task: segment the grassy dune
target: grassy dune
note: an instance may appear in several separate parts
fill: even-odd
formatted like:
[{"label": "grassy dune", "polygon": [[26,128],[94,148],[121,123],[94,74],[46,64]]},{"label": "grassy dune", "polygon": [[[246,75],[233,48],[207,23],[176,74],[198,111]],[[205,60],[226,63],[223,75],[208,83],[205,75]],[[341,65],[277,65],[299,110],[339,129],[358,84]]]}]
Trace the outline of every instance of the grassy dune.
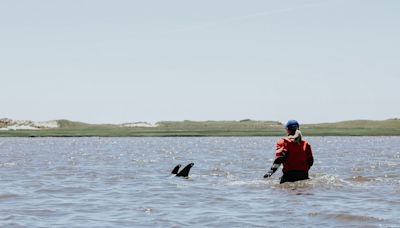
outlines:
[{"label": "grassy dune", "polygon": [[[30,130],[6,130],[0,131],[0,136],[7,137],[76,137],[93,136],[108,137],[151,136],[171,136],[169,137],[178,136],[280,136],[286,134],[281,123],[274,121],[255,121],[251,120],[233,121],[170,121],[158,122],[156,127],[121,127],[120,125],[104,124],[90,124],[65,120],[59,120],[58,123],[60,127],[52,129]],[[390,119],[382,121],[360,120],[339,122],[335,123],[305,124],[300,127],[305,135],[314,136],[400,136],[400,119]]]},{"label": "grassy dune", "polygon": [[311,124],[303,125],[302,130],[305,134],[312,135],[335,135],[362,136],[366,135],[377,136],[396,136],[400,135],[400,119],[390,119],[381,121],[369,120],[359,120],[347,121],[332,123]]}]

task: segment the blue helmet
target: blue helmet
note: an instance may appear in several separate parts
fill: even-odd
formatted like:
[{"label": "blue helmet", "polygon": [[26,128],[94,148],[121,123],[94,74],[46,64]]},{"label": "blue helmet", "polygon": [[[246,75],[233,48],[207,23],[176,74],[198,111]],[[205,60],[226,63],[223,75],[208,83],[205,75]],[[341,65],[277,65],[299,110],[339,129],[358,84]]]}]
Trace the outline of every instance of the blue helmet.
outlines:
[{"label": "blue helmet", "polygon": [[289,129],[290,130],[294,129],[299,128],[299,124],[298,121],[294,120],[290,120],[285,124],[285,128]]}]

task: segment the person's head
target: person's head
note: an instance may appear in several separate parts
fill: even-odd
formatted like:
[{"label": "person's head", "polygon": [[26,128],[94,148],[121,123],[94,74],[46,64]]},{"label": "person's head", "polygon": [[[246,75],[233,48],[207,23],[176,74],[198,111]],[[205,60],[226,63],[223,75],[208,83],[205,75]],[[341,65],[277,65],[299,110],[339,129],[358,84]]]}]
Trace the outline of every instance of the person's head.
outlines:
[{"label": "person's head", "polygon": [[299,125],[298,121],[294,120],[289,120],[285,125],[286,130],[289,136],[290,135],[294,135],[296,131],[297,130],[299,129]]}]

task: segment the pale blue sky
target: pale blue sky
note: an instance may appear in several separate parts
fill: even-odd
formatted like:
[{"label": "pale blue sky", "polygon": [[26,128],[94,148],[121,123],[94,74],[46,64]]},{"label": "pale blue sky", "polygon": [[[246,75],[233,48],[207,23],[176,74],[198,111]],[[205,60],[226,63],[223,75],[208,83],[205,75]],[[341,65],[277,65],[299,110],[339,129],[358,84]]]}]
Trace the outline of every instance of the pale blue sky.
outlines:
[{"label": "pale blue sky", "polygon": [[0,1],[0,100],[1,104],[0,117],[37,120],[68,119],[94,123],[115,123],[139,121],[184,120],[236,120],[248,118],[262,120],[274,120],[285,121],[293,117],[304,123],[328,122],[353,119],[382,119],[400,117],[400,96],[398,90],[400,83],[400,1],[336,0],[257,1],[213,0],[191,1],[186,0],[106,1],[99,0],[31,1]]}]

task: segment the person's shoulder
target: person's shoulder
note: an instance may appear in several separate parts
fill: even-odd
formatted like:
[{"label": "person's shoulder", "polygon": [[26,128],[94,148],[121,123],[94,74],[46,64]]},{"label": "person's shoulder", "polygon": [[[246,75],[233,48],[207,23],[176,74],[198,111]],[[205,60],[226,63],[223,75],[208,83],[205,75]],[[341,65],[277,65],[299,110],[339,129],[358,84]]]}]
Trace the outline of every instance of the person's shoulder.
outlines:
[{"label": "person's shoulder", "polygon": [[280,138],[277,142],[277,144],[285,144],[291,141],[287,138]]},{"label": "person's shoulder", "polygon": [[302,139],[302,143],[306,145],[310,145],[310,143],[306,140]]}]

